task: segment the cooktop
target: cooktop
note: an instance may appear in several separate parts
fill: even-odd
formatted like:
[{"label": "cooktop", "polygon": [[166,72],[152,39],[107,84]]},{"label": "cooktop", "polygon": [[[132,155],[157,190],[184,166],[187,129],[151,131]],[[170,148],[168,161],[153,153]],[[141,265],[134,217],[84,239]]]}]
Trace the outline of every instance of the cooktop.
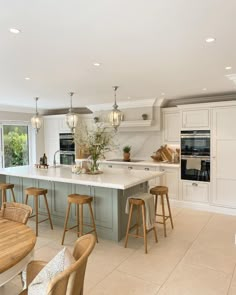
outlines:
[{"label": "cooktop", "polygon": [[127,161],[126,161],[122,159],[109,159],[105,161],[107,161],[122,162],[141,162],[145,160],[141,160],[131,159]]}]

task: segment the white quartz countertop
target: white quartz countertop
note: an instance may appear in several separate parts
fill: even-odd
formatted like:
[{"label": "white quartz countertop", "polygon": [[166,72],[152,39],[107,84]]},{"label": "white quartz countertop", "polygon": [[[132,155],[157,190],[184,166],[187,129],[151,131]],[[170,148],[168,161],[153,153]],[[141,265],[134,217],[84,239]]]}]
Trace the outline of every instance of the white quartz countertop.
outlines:
[{"label": "white quartz countertop", "polygon": [[128,161],[119,161],[107,160],[103,160],[99,162],[102,164],[114,164],[134,166],[145,166],[162,167],[179,168],[180,166],[180,164],[178,163],[175,164],[166,162],[156,162],[152,160],[144,160],[136,162]]},{"label": "white quartz countertop", "polygon": [[71,173],[71,167],[65,166],[55,167],[50,167],[47,169],[38,169],[32,166],[21,166],[19,167],[4,168],[0,169],[0,174],[4,175],[45,180],[59,182],[72,183],[84,185],[102,187],[118,189],[126,189],[162,175],[165,172],[153,171],[146,171],[123,169],[117,169],[103,168],[103,173],[97,175],[79,174],[79,175]]}]

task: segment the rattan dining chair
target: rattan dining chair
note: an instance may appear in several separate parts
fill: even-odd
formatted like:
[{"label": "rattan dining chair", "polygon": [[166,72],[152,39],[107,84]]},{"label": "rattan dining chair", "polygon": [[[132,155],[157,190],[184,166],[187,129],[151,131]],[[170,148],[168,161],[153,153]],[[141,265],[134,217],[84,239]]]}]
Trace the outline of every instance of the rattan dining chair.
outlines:
[{"label": "rattan dining chair", "polygon": [[27,223],[29,217],[32,213],[32,208],[29,206],[24,204],[13,202],[7,202],[2,204],[1,213],[0,217],[3,218],[17,222],[25,224]]},{"label": "rattan dining chair", "polygon": [[[74,247],[73,256],[76,261],[62,272],[55,276],[49,283],[46,295],[83,295],[84,280],[86,267],[88,258],[90,254],[94,248],[96,241],[95,237],[91,234],[87,234],[79,238],[76,242]],[[47,263],[42,261],[32,261],[27,265],[26,276],[26,285],[29,286],[29,285],[40,271]],[[27,288],[18,295],[27,295],[28,293]]]}]

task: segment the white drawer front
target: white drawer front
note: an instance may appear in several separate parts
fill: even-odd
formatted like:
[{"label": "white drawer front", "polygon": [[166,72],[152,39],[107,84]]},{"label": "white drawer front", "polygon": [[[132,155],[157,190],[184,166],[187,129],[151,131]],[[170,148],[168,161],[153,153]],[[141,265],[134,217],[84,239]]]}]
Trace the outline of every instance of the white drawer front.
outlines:
[{"label": "white drawer front", "polygon": [[196,182],[189,182],[183,181],[182,184],[182,186],[183,200],[187,201],[202,202],[208,202],[209,188],[209,187],[208,183]]}]

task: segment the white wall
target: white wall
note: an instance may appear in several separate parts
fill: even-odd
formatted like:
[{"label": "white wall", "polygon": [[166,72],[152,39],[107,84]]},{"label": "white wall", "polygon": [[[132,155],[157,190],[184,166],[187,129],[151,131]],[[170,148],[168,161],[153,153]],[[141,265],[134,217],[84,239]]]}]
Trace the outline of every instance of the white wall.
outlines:
[{"label": "white wall", "polygon": [[118,132],[116,136],[115,141],[116,144],[119,148],[113,151],[106,154],[106,159],[118,158],[122,159],[123,157],[123,150],[122,150],[125,145],[130,145],[131,147],[131,159],[144,159],[151,160],[150,156],[159,148],[162,142],[161,141],[161,132],[155,131],[149,131],[145,132]]}]

